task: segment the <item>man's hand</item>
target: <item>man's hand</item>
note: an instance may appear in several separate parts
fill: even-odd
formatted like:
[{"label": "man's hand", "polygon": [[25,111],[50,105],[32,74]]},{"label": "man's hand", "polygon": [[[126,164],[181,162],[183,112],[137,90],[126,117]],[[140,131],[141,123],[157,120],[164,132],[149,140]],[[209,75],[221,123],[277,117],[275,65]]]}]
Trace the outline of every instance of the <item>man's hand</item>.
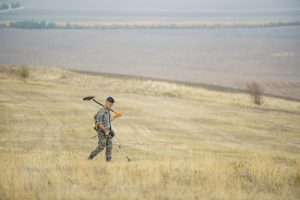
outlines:
[{"label": "man's hand", "polygon": [[115,118],[120,117],[123,115],[119,112],[115,112]]},{"label": "man's hand", "polygon": [[109,130],[105,130],[105,135],[108,139],[109,135]]},{"label": "man's hand", "polygon": [[115,115],[111,117],[111,121],[115,120],[117,118],[121,117],[123,115],[119,112],[115,112]]},{"label": "man's hand", "polygon": [[106,140],[107,139],[109,139],[113,137],[110,135],[110,131],[106,130],[108,131],[105,131]]}]

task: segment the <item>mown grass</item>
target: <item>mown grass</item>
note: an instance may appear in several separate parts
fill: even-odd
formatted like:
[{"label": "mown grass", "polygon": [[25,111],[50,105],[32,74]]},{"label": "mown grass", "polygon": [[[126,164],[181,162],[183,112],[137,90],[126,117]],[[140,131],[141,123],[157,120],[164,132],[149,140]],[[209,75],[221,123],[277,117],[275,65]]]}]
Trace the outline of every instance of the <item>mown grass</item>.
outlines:
[{"label": "mown grass", "polygon": [[[300,118],[300,103],[266,96],[264,104],[260,107],[253,105],[247,94],[216,91],[159,81],[117,78],[113,77],[84,75],[60,69],[42,67],[36,68],[28,67],[30,75],[24,83],[18,74],[20,67],[2,66],[0,72],[0,199],[175,199],[298,199],[300,195],[299,185],[300,169],[299,148]],[[123,116],[113,124],[119,141],[130,156],[133,162],[128,163],[115,145],[113,151],[113,160],[109,165],[105,162],[103,153],[90,162],[85,159],[98,141],[89,139],[95,134],[93,130],[93,116],[99,107],[92,102],[84,102],[81,98],[88,95],[96,95],[100,101],[111,94],[116,100],[115,109],[122,112]]]}]

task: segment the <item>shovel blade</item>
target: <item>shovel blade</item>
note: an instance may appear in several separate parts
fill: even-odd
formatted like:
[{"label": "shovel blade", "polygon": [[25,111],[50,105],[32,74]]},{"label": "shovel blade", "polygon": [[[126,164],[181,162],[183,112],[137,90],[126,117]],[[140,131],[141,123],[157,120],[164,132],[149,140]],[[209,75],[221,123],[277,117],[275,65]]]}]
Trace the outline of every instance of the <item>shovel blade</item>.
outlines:
[{"label": "shovel blade", "polygon": [[90,100],[96,97],[94,96],[86,96],[88,97],[84,97],[83,100]]}]

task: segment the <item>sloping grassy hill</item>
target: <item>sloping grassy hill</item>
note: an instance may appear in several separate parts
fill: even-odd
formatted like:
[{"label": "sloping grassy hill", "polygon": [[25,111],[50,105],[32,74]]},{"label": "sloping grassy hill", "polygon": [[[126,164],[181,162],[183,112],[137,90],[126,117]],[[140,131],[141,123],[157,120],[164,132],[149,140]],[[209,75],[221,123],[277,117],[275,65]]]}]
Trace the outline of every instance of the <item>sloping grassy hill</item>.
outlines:
[{"label": "sloping grassy hill", "polygon": [[[0,199],[176,199],[300,199],[300,102],[265,97],[263,106],[256,106],[252,104],[247,94],[212,91],[200,88],[159,81],[120,78],[116,77],[86,75],[55,68],[29,68],[29,77],[23,80],[20,76],[23,68],[8,66],[0,66]],[[95,134],[93,128],[93,116],[99,107],[95,103],[82,101],[82,97],[95,94],[101,102],[110,95],[117,99],[114,108],[124,115],[113,123],[117,138],[133,161],[128,163],[118,148],[114,146],[112,163],[106,163],[102,153],[92,161],[85,160],[97,144],[97,139],[91,139]]]}]

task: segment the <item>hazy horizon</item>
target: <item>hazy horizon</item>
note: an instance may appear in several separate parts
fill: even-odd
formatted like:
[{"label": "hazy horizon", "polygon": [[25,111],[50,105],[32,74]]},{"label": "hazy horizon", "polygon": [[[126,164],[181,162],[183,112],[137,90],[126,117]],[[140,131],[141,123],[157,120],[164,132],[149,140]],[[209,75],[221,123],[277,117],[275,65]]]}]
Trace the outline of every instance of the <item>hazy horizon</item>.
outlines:
[{"label": "hazy horizon", "polygon": [[33,8],[40,8],[55,9],[62,8],[75,9],[112,10],[136,10],[159,11],[189,11],[212,10],[222,10],[226,9],[233,10],[237,9],[240,10],[257,10],[288,9],[300,9],[300,1],[296,0],[261,0],[245,1],[241,2],[240,0],[184,0],[186,1],[178,0],[125,0],[112,0],[108,1],[100,0],[88,0],[84,1],[78,0],[66,0],[62,1],[54,0],[49,1],[49,0],[42,1],[36,0],[18,0],[24,7]]}]

